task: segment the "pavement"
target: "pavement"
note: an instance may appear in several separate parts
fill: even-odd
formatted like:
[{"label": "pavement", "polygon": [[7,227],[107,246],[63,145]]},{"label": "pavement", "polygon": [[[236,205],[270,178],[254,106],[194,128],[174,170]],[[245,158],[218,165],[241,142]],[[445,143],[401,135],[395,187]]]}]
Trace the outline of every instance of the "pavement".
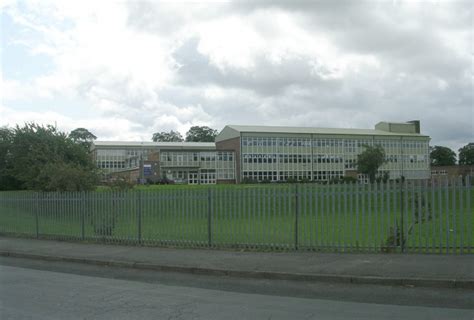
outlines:
[{"label": "pavement", "polygon": [[263,279],[271,279],[370,284],[397,286],[412,286],[474,289],[474,255],[395,254],[324,253],[304,252],[252,252],[209,249],[192,249],[93,244],[88,243],[0,237],[0,256],[57,261],[62,261],[118,267],[164,271]]}]

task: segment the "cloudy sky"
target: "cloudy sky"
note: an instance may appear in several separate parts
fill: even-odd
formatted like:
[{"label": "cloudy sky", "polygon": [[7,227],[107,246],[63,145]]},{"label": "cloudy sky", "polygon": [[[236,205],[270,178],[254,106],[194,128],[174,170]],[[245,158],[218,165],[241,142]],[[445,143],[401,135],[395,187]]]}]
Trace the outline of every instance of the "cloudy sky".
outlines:
[{"label": "cloudy sky", "polygon": [[0,1],[1,35],[0,126],[20,124],[29,121],[52,124],[65,131],[85,126],[102,140],[150,140],[154,131],[178,130],[184,135],[191,125],[207,125],[219,130],[227,124],[248,124],[326,127],[371,128],[379,121],[421,120],[422,131],[432,137],[432,145],[447,145],[454,149],[474,140],[474,15],[473,1],[297,1],[86,1],[32,1],[5,1]]}]

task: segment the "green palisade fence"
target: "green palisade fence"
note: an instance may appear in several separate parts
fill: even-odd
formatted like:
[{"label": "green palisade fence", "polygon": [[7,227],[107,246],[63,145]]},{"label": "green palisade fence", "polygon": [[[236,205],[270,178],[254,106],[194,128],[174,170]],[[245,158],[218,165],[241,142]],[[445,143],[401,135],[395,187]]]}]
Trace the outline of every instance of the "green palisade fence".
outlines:
[{"label": "green palisade fence", "polygon": [[438,181],[432,180],[378,183],[369,185],[357,184],[334,184],[330,185],[310,184],[278,184],[215,186],[196,188],[177,188],[142,191],[37,193],[33,192],[0,192],[0,234],[10,235],[56,239],[83,240],[114,243],[195,247],[246,248],[280,250],[305,250],[339,252],[398,252],[459,254],[474,253],[474,224],[472,202],[474,195],[474,189],[469,178]]}]

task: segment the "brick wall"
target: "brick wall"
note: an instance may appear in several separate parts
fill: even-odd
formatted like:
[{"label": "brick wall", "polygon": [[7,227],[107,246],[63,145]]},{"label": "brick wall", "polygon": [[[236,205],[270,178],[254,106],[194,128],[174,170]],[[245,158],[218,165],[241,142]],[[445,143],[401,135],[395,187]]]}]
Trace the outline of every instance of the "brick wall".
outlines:
[{"label": "brick wall", "polygon": [[474,173],[474,166],[470,165],[455,165],[453,166],[431,166],[431,177],[436,179],[437,178],[447,178],[445,177],[452,178],[462,176],[473,175]]},{"label": "brick wall", "polygon": [[235,155],[235,160],[236,168],[235,172],[236,178],[237,183],[240,183],[240,179],[241,165],[240,160],[241,162],[240,149],[240,137],[236,137],[238,138],[234,138],[218,142],[216,142],[216,150],[219,151],[234,151]]}]

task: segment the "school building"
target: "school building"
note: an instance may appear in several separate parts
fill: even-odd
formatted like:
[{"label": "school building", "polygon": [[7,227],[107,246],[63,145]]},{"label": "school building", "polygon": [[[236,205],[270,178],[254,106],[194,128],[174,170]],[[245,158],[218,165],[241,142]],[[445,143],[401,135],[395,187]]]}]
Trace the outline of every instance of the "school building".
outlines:
[{"label": "school building", "polygon": [[[185,142],[179,143],[147,142],[110,142],[98,141],[94,143],[93,152],[97,165],[107,173],[135,170],[140,171],[139,177],[157,179],[165,177],[179,183],[203,184],[214,183],[238,183],[246,181],[259,181],[274,182],[290,180],[299,181],[327,181],[352,174],[357,170],[356,165],[357,155],[363,151],[365,146],[382,145],[386,154],[386,162],[379,170],[380,174],[386,173],[392,180],[403,176],[407,179],[430,179],[429,141],[431,137],[420,134],[420,121],[410,121],[405,123],[379,122],[374,129],[309,128],[301,127],[227,125],[217,136],[214,143],[201,143]],[[359,179],[365,179],[364,175],[359,175]]]}]

